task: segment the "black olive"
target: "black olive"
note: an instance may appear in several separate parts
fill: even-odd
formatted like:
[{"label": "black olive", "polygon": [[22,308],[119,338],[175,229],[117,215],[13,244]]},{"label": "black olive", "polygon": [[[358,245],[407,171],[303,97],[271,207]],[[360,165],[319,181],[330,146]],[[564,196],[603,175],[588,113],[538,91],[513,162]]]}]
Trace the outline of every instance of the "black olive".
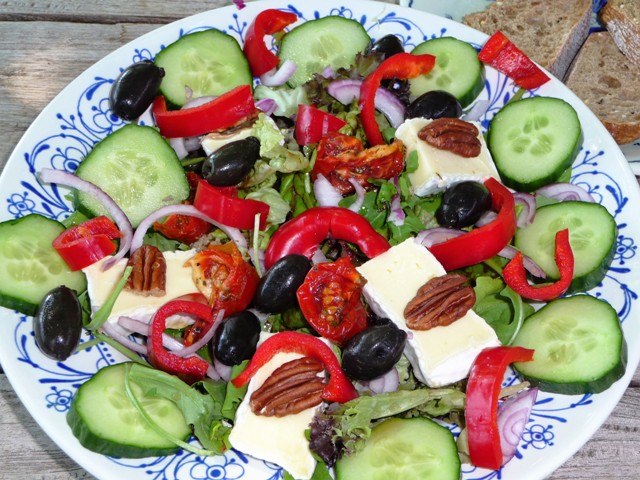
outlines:
[{"label": "black olive", "polygon": [[110,90],[109,99],[109,108],[113,114],[122,119],[129,121],[134,120],[141,116],[151,104],[158,93],[162,79],[164,75],[164,70],[156,66],[151,60],[145,60],[140,62],[132,64],[121,72],[114,82]]},{"label": "black olive", "polygon": [[55,360],[64,361],[73,353],[79,343],[83,327],[81,306],[75,291],[65,286],[59,286],[47,293],[38,308],[33,321],[33,330],[36,343],[43,354]]},{"label": "black olive", "polygon": [[462,228],[475,224],[485,211],[486,212],[491,206],[491,196],[489,190],[481,183],[470,181],[455,184],[447,188],[443,194],[442,198],[442,202],[436,213],[436,218],[439,224],[446,227],[457,228]]},{"label": "black olive", "polygon": [[224,319],[218,328],[212,341],[209,345],[212,353],[223,364],[229,366],[240,364],[243,360],[250,359],[256,351],[256,347],[259,339],[261,328],[260,322],[256,316],[250,311],[243,311],[231,315]]},{"label": "black olive", "polygon": [[202,165],[202,174],[204,179],[213,186],[234,186],[241,182],[251,171],[255,163],[260,157],[260,145],[259,140],[255,137],[247,137],[247,138],[229,143],[221,147],[206,158]]},{"label": "black olive", "polygon": [[259,310],[266,313],[281,313],[288,309],[297,305],[296,291],[303,282],[312,265],[311,261],[303,255],[295,254],[291,254],[281,258],[275,263],[271,267],[260,280],[253,299],[254,306]]},{"label": "black olive", "polygon": [[407,108],[405,114],[406,118],[412,118],[423,117],[429,119],[435,119],[443,117],[458,118],[462,115],[462,108],[460,103],[454,96],[447,92],[438,90],[434,90],[425,93],[415,99]]},{"label": "black olive", "polygon": [[345,346],[342,353],[342,367],[345,373],[354,379],[366,381],[376,378],[388,372],[399,360],[406,345],[407,333],[390,322],[382,325],[372,325],[353,336]]},{"label": "black olive", "polygon": [[384,59],[388,58],[396,54],[404,52],[404,47],[401,40],[395,35],[391,34],[384,36],[372,43],[368,50],[370,52],[382,53]]}]

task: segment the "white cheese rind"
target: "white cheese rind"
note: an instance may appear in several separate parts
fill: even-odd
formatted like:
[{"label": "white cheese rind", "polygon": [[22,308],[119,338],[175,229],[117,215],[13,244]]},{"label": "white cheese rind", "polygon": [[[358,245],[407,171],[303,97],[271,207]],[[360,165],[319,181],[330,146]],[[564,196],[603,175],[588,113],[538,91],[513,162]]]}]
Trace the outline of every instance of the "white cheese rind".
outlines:
[{"label": "white cheese rind", "polygon": [[436,327],[425,331],[412,330],[407,327],[403,309],[416,294],[419,288],[432,278],[447,273],[443,267],[427,249],[411,238],[385,252],[356,268],[367,281],[363,290],[368,303],[377,315],[391,319],[398,326],[409,333],[405,353],[413,366],[416,377],[421,381],[431,387],[439,387],[453,383],[466,377],[477,355],[486,348],[500,345],[494,330],[480,317],[470,309],[466,315],[447,326]]},{"label": "white cheese rind", "polygon": [[417,170],[408,175],[412,186],[412,193],[419,196],[428,196],[443,190],[449,185],[465,181],[476,181],[481,182],[492,176],[499,181],[499,176],[481,132],[480,123],[472,122],[478,129],[478,138],[481,143],[481,152],[477,157],[466,158],[449,151],[439,149],[418,138],[418,132],[433,120],[423,118],[413,118],[405,121],[396,131],[396,138],[404,143],[406,150],[406,159],[412,152],[417,151],[419,160]]},{"label": "white cheese rind", "polygon": [[[320,406],[309,408],[297,414],[280,417],[270,417],[254,414],[249,405],[251,394],[260,387],[276,368],[287,362],[303,356],[296,353],[278,353],[257,372],[249,383],[247,392],[236,412],[235,424],[230,433],[229,440],[235,449],[256,458],[277,464],[292,475],[295,479],[302,480],[310,479],[315,469],[316,462],[309,449],[309,443],[305,436],[305,432],[308,428],[317,410]],[[270,335],[262,333],[261,340]]]}]

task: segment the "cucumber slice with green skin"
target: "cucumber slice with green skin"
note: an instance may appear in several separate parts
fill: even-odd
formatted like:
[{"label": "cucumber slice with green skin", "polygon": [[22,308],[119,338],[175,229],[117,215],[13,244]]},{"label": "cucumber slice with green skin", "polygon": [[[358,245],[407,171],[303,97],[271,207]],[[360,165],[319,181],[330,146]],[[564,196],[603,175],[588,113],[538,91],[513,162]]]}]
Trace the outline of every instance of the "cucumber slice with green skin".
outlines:
[{"label": "cucumber slice with green skin", "polygon": [[328,67],[335,70],[353,65],[357,54],[364,51],[371,41],[369,36],[363,26],[358,22],[354,20],[336,16],[329,16],[305,22],[285,34],[280,47],[279,54],[281,61],[290,60],[297,65],[296,71],[288,82],[293,88],[310,80],[315,73],[320,73]]},{"label": "cucumber slice with green skin", "polygon": [[514,368],[519,375],[544,391],[572,395],[603,392],[624,375],[627,357],[626,344],[616,311],[606,302],[587,295],[579,295],[553,301],[527,319],[514,340],[513,346],[519,346],[535,350],[533,362],[515,363]]},{"label": "cucumber slice with green skin", "polygon": [[556,181],[571,165],[579,152],[583,139],[581,126],[577,114],[571,105],[561,99],[546,97],[532,97],[508,103],[492,119],[487,136],[487,143],[497,169],[504,184],[518,191],[533,191],[542,186]]},{"label": "cucumber slice with green skin", "polygon": [[86,289],[86,278],[83,272],[72,272],[52,246],[52,241],[66,229],[61,223],[37,214],[31,214],[21,218],[0,223],[0,305],[31,316],[35,315],[37,308],[47,293],[60,285],[65,285],[79,293]]},{"label": "cucumber slice with green skin", "polygon": [[252,85],[253,78],[247,61],[238,42],[232,37],[218,30],[212,29],[187,34],[158,53],[154,61],[157,66],[163,68],[165,73],[160,86],[160,94],[164,96],[170,106],[179,108],[192,98],[196,98],[204,96],[218,96],[240,85]]},{"label": "cucumber slice with green skin", "polygon": [[[130,220],[134,228],[147,216],[157,209],[166,205],[177,204],[188,197],[189,187],[185,173],[175,152],[165,139],[154,128],[129,124],[116,131],[97,144],[87,157],[83,160],[76,172],[79,177],[96,185],[106,192],[120,207]],[[92,216],[109,215],[103,204],[88,194],[79,191],[76,196],[76,205],[79,210]]]},{"label": "cucumber slice with green skin", "polygon": [[411,54],[430,54],[436,57],[435,67],[427,75],[423,75],[410,80],[411,96],[417,97],[429,91],[436,90],[444,90],[457,98],[463,108],[469,105],[485,87],[484,67],[478,58],[477,51],[468,43],[452,37],[441,37],[432,39],[417,45]]},{"label": "cucumber slice with green skin", "polygon": [[[125,378],[127,366],[131,363],[121,363],[101,369],[89,380],[81,385],[73,399],[67,417],[67,422],[75,435],[84,447],[95,452],[110,456],[126,458],[138,458],[169,455],[177,452],[180,448],[154,431],[136,409],[127,396],[125,389]],[[141,389],[131,382],[134,395],[139,399],[146,413],[152,418],[154,422],[173,437],[186,440],[191,434],[191,430],[179,408],[172,401],[162,398],[141,396]]]},{"label": "cucumber slice with green skin", "polygon": [[453,435],[448,429],[427,418],[419,417],[410,419],[400,418],[391,418],[374,427],[363,449],[353,454],[344,457],[336,462],[336,480],[359,480],[363,479],[374,480],[459,480],[461,473],[461,464]]},{"label": "cucumber slice with green skin", "polygon": [[598,285],[604,278],[611,264],[615,251],[617,240],[617,227],[614,217],[600,204],[576,201],[569,201],[548,205],[538,208],[533,222],[524,228],[516,231],[514,246],[539,265],[551,280],[559,279],[559,274],[555,260],[555,233],[568,227],[570,242],[574,257],[574,277],[569,288],[569,293],[586,291]]}]

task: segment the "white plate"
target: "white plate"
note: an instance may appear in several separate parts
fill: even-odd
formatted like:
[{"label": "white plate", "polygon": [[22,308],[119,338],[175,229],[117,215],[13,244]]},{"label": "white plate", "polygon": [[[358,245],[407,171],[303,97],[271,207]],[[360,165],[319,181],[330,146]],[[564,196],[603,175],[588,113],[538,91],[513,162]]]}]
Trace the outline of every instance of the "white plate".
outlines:
[{"label": "white plate", "polygon": [[[612,268],[604,282],[590,293],[607,300],[619,312],[629,347],[629,366],[625,377],[603,394],[578,396],[541,395],[526,430],[516,458],[500,473],[463,466],[465,480],[499,478],[510,480],[542,479],[557,468],[586,442],[608,416],[624,392],[640,360],[640,319],[637,295],[640,290],[640,277],[630,273],[638,270],[640,259],[636,253],[640,231],[634,210],[640,203],[638,184],[620,150],[593,114],[555,78],[536,93],[565,99],[577,109],[584,131],[584,145],[574,165],[573,180],[586,188],[615,215],[619,230],[618,244]],[[0,220],[15,218],[34,212],[57,218],[68,216],[68,207],[62,196],[39,184],[33,172],[45,167],[73,170],[96,142],[122,124],[108,113],[106,98],[111,84],[122,68],[143,58],[150,58],[162,48],[186,33],[208,27],[217,27],[241,40],[249,23],[264,5],[250,2],[244,10],[232,6],[194,16],[158,29],[117,50],[79,76],[46,107],[18,144],[0,178],[0,193],[8,207],[0,213]],[[104,344],[75,355],[63,364],[51,361],[40,354],[33,341],[31,319],[0,308],[0,361],[9,379],[25,406],[47,434],[73,459],[96,477],[106,480],[225,478],[255,480],[282,478],[278,466],[253,460],[234,450],[223,457],[203,458],[187,453],[167,457],[138,460],[119,460],[92,453],[82,448],[67,427],[65,417],[71,398],[77,387],[100,368],[122,359]],[[360,21],[374,39],[391,32],[400,35],[408,50],[428,38],[452,35],[478,46],[485,41],[484,35],[444,18],[387,4],[357,0],[349,1],[300,2],[294,7],[287,1],[273,0],[268,6],[295,11],[303,20],[330,15],[341,15]],[[505,77],[490,69],[483,97],[491,101],[484,125],[516,90]]]}]

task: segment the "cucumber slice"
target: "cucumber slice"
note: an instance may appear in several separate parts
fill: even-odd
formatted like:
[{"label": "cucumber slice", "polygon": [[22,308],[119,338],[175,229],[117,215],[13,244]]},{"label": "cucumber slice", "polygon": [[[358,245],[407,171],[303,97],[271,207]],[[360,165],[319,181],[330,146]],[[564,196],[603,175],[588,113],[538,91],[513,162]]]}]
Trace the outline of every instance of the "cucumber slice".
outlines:
[{"label": "cucumber slice", "polygon": [[322,72],[325,68],[330,67],[335,70],[353,65],[357,54],[364,51],[371,41],[369,36],[363,26],[358,21],[337,16],[329,16],[305,22],[284,35],[279,52],[280,61],[290,60],[297,65],[296,71],[289,80],[289,84],[293,87],[303,84],[312,78],[313,74]]},{"label": "cucumber slice", "polygon": [[411,54],[430,54],[436,56],[436,65],[427,75],[423,75],[410,80],[411,96],[417,97],[429,91],[436,90],[444,90],[457,98],[463,108],[469,105],[483,89],[485,84],[484,68],[478,57],[477,51],[468,43],[452,37],[441,37],[428,40],[415,47]]},{"label": "cucumber slice", "polygon": [[574,256],[574,277],[568,293],[587,291],[598,285],[604,278],[611,264],[615,251],[617,239],[617,227],[614,217],[601,205],[593,203],[574,201],[568,201],[549,205],[538,208],[533,222],[524,228],[516,232],[514,244],[523,254],[532,258],[545,272],[550,279],[559,279],[559,274],[555,260],[555,233],[568,227],[570,242]]},{"label": "cucumber slice", "polygon": [[31,214],[21,218],[0,223],[0,305],[31,316],[35,315],[38,306],[49,291],[63,284],[79,293],[86,289],[86,276],[81,272],[72,272],[52,246],[53,240],[66,229],[57,221],[35,214]]},{"label": "cucumber slice", "polygon": [[[101,369],[88,381],[81,385],[72,401],[67,417],[67,421],[73,432],[83,446],[92,451],[106,455],[127,458],[141,458],[151,456],[160,456],[174,454],[180,449],[175,444],[156,433],[148,424],[128,398],[125,389],[126,368],[131,363],[121,363]],[[156,424],[175,438],[186,439],[190,436],[191,430],[179,408],[172,401],[162,398],[141,396],[141,389],[131,382],[134,394],[140,401],[143,407]]]},{"label": "cucumber slice", "polygon": [[212,29],[187,34],[158,53],[154,61],[157,66],[163,68],[165,73],[160,86],[160,93],[172,107],[182,107],[189,99],[205,96],[218,96],[240,85],[252,85],[253,78],[247,61],[238,42],[232,37],[218,30]]},{"label": "cucumber slice", "polygon": [[[135,228],[144,218],[157,209],[166,205],[177,204],[188,197],[189,187],[185,173],[175,152],[168,143],[154,128],[129,124],[116,131],[97,144],[79,166],[76,173],[79,177],[96,185],[106,192],[123,210]],[[104,206],[92,196],[79,191],[76,196],[76,205],[79,210],[92,216],[109,215]]]},{"label": "cucumber slice", "polygon": [[602,392],[623,376],[626,366],[626,344],[616,311],[606,302],[587,295],[580,295],[572,297],[559,299],[548,304],[525,321],[514,341],[513,345],[535,350],[533,362],[515,363],[514,367],[519,375],[544,391],[571,395]]},{"label": "cucumber slice", "polygon": [[532,97],[506,104],[491,121],[487,139],[488,146],[503,183],[512,188],[521,191],[532,191],[542,186],[556,181],[571,165],[579,152],[582,141],[582,130],[577,114],[571,105],[561,99],[545,97]]},{"label": "cucumber slice", "polygon": [[418,417],[409,419],[403,418],[391,418],[373,428],[371,435],[362,450],[342,458],[336,463],[336,480],[359,480],[363,479],[380,480],[459,480],[461,473],[461,464],[453,435],[448,429],[427,418]]}]

